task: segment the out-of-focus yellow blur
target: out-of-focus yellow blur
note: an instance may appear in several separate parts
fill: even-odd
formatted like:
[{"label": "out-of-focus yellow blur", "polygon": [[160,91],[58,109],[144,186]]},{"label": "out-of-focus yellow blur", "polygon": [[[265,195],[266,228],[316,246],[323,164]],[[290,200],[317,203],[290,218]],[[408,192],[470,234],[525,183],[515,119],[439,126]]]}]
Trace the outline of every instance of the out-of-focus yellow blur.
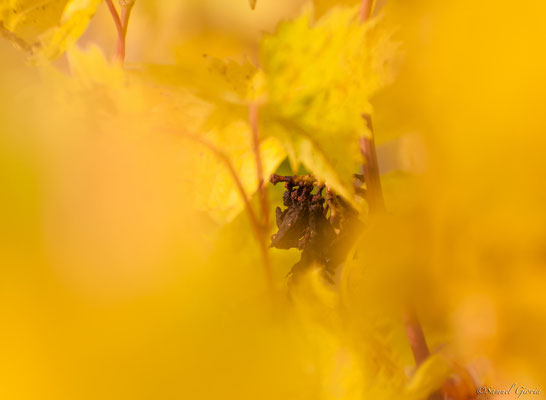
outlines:
[{"label": "out-of-focus yellow blur", "polygon": [[[546,9],[545,3],[531,1],[517,2],[420,1],[416,2],[391,2],[393,19],[400,23],[407,58],[397,82],[378,98],[378,138],[415,131],[423,138],[427,151],[428,171],[411,180],[413,188],[397,193],[395,176],[384,176],[388,188],[393,187],[391,201],[406,212],[376,223],[365,236],[361,265],[348,272],[354,274],[354,295],[364,308],[369,297],[380,296],[387,305],[395,296],[412,299],[418,306],[433,347],[449,346],[475,375],[478,384],[506,390],[514,383],[544,390],[546,379],[543,366],[546,354],[540,338],[546,334],[545,294],[546,276],[546,200],[544,155],[546,124],[541,109],[545,103],[546,79],[545,26],[541,19]],[[363,285],[370,290],[365,297]]]},{"label": "out-of-focus yellow blur", "polygon": [[[420,315],[429,346],[468,369],[478,384],[504,389],[512,384],[546,390],[545,349],[541,342],[546,335],[546,166],[544,159],[546,123],[542,110],[546,91],[545,2],[391,1],[384,8],[385,18],[396,27],[404,52],[397,81],[374,101],[377,142],[408,133],[421,138],[426,154],[426,169],[413,176],[384,175],[389,215],[375,219],[365,230],[355,258],[346,264],[339,291],[324,286],[313,273],[287,298],[284,276],[299,255],[270,249],[279,299],[273,305],[266,289],[258,250],[245,214],[222,227],[207,212],[195,207],[195,190],[207,190],[207,182],[195,185],[198,155],[207,150],[158,127],[180,124],[189,128],[194,122],[184,92],[171,110],[158,89],[131,80],[121,68],[106,61],[114,51],[115,31],[104,3],[80,43],[99,45],[85,51],[75,51],[54,66],[34,68],[6,40],[0,43],[0,399],[382,399],[415,398],[406,385],[413,374],[413,362],[398,312],[400,302],[411,301]],[[167,63],[198,52],[223,57],[255,56],[262,32],[271,32],[280,20],[298,15],[300,2],[258,0],[255,13],[249,10],[248,1],[137,1],[128,34],[128,63]],[[271,202],[280,205],[281,199],[271,192]]]}]

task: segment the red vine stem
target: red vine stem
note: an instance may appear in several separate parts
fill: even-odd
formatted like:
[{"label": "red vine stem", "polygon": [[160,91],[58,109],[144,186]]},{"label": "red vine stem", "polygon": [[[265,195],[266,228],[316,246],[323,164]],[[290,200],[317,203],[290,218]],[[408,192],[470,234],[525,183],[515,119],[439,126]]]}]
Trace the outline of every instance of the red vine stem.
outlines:
[{"label": "red vine stem", "polygon": [[244,203],[247,214],[249,218],[254,235],[259,247],[265,274],[266,284],[273,300],[275,296],[275,293],[272,269],[266,242],[265,232],[261,227],[242,183],[228,155],[205,139],[196,135],[178,131],[174,133],[181,134],[186,138],[200,144],[205,147],[214,154],[216,158],[222,162],[230,174],[236,186],[238,192]]},{"label": "red vine stem", "polygon": [[[106,0],[106,3],[114,21],[118,35],[118,44],[123,35],[123,27],[118,13],[112,0]],[[118,56],[118,52],[116,48],[116,57]]]},{"label": "red vine stem", "polygon": [[256,166],[258,184],[258,188],[262,218],[263,228],[264,232],[267,231],[269,224],[269,206],[264,184],[264,177],[263,164],[260,149],[258,126],[258,105],[254,102],[249,105],[249,124],[251,128],[252,143]]},{"label": "red vine stem", "polygon": [[375,1],[373,0],[362,0],[360,11],[360,21],[363,22],[367,20],[371,15],[373,10],[373,8]]},{"label": "red vine stem", "polygon": [[118,35],[115,54],[115,58],[117,58],[123,64],[125,57],[125,52],[126,46],[125,44],[128,24],[132,8],[136,0],[120,0],[121,10],[121,19],[114,5],[112,0],[106,0],[107,5],[114,21]]},{"label": "red vine stem", "polygon": [[118,36],[118,40],[116,48],[116,52],[118,55],[119,59],[123,62],[125,58],[126,45],[126,41],[127,31],[129,20],[133,6],[134,6],[135,0],[120,0],[121,8],[121,23],[123,30],[123,35],[121,39]]},{"label": "red vine stem", "polygon": [[402,309],[402,318],[410,346],[417,366],[419,366],[430,354],[422,328],[416,313],[413,308],[407,306]]}]

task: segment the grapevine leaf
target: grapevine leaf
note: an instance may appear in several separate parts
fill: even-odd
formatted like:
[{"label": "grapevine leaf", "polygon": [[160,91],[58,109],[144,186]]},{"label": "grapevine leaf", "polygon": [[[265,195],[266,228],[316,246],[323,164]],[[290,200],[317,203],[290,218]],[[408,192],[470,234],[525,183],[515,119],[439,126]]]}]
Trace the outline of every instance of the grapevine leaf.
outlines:
[{"label": "grapevine leaf", "polygon": [[265,131],[287,143],[286,147],[293,166],[301,162],[320,179],[324,181],[349,201],[354,202],[352,194],[352,176],[361,161],[358,145],[359,137],[369,134],[361,114],[373,112],[369,98],[391,80],[388,66],[396,48],[391,42],[389,33],[376,29],[377,21],[373,20],[362,25],[358,18],[358,7],[336,7],[317,21],[313,22],[312,9],[308,9],[297,19],[281,24],[276,33],[263,39],[260,49],[260,59],[266,81],[265,86],[267,102],[263,109]]},{"label": "grapevine leaf", "polygon": [[[183,73],[187,70],[185,66],[146,66],[143,72],[144,77],[159,87],[164,95],[176,98],[178,92],[187,87],[206,104],[195,109],[207,109],[201,116],[201,124],[189,130],[216,150],[215,152],[205,146],[199,147],[195,155],[195,163],[198,167],[192,187],[196,206],[212,215],[216,220],[224,222],[231,220],[242,211],[244,204],[233,178],[222,159],[218,158],[218,151],[229,159],[247,195],[252,196],[257,190],[258,177],[256,171],[255,157],[252,146],[252,135],[247,121],[248,105],[259,97],[263,79],[259,70],[247,61],[240,63],[233,61],[224,62],[215,58],[205,57],[206,68],[196,70],[190,75]],[[260,141],[260,151],[263,165],[264,181],[274,172],[286,156],[285,147],[273,136]],[[186,113],[188,106],[184,106],[180,113]],[[186,130],[186,123],[177,128]]]},{"label": "grapevine leaf", "polygon": [[0,7],[0,29],[5,37],[33,55],[35,60],[44,59],[53,59],[59,56],[79,38],[86,28],[90,20],[93,16],[101,0],[2,0]]},{"label": "grapevine leaf", "polygon": [[17,36],[22,40],[29,43],[34,42],[39,35],[58,24],[62,17],[63,11],[68,1],[66,0],[52,0],[48,1],[30,0],[17,1],[13,0],[2,0],[0,7],[0,18],[5,28]]},{"label": "grapevine leaf", "polygon": [[222,103],[246,107],[252,102],[262,102],[264,95],[264,74],[247,59],[240,62],[233,60],[224,61],[208,55],[204,54],[198,60],[194,59],[186,60],[177,65],[149,65],[144,68],[144,72],[152,79],[163,84],[175,87],[186,87],[200,97],[214,103]]},{"label": "grapevine leaf", "polygon": [[383,70],[377,69],[377,65],[388,65],[393,52],[392,47],[387,46],[389,35],[371,35],[370,32],[376,21],[363,24],[358,20],[358,7],[337,7],[315,23],[312,20],[310,8],[295,20],[282,24],[274,35],[266,36],[262,42],[260,51],[261,61],[267,80],[267,91],[269,103],[275,106],[283,117],[296,122],[311,132],[320,131],[334,135],[342,131],[351,132],[356,137],[366,133],[361,114],[372,112],[370,97],[387,83],[391,77]]},{"label": "grapevine leaf", "polygon": [[208,64],[208,74],[207,79],[210,83],[206,86],[223,96],[225,100],[235,103],[241,103],[245,105],[252,101],[259,101],[264,94],[263,80],[263,76],[259,69],[247,60],[241,63],[231,60],[225,61],[215,58],[211,58]]},{"label": "grapevine leaf", "polygon": [[[302,163],[314,174],[356,207],[352,186],[352,177],[362,160],[358,147],[359,137],[369,134],[361,113],[372,111],[369,98],[389,80],[386,74],[376,66],[384,66],[391,55],[388,40],[382,35],[372,35],[375,22],[362,24],[358,21],[358,7],[337,7],[316,22],[312,22],[312,9],[306,10],[301,17],[281,25],[274,35],[266,37],[261,43],[260,60],[263,69],[255,66],[247,60],[240,63],[232,60],[224,61],[208,56],[202,57],[203,68],[189,68],[192,66],[157,67],[164,71],[170,69],[171,84],[191,87],[195,94],[209,102],[213,108],[204,131],[229,132],[236,126],[245,126],[249,103],[260,104],[260,137],[278,138],[282,142],[293,169]],[[218,145],[218,137],[213,137],[212,143]],[[238,135],[231,135],[230,140],[237,140]]]}]

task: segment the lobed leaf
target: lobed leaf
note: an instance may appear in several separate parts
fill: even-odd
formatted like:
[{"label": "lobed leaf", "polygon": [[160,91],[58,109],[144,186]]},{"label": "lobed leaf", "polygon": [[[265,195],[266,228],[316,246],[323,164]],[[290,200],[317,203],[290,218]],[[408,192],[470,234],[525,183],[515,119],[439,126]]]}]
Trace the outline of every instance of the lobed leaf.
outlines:
[{"label": "lobed leaf", "polygon": [[[360,23],[358,16],[358,7],[336,7],[315,22],[312,17],[312,9],[306,9],[299,18],[280,25],[276,33],[265,37],[260,45],[260,58],[266,82],[267,102],[263,112],[269,120],[264,123],[264,130],[284,141],[293,166],[302,161],[310,171],[354,204],[352,192],[352,174],[357,172],[361,157],[358,148],[359,137],[369,134],[361,114],[373,112],[369,98],[390,80],[388,65],[397,48],[391,43],[389,31],[376,29],[377,21],[373,20],[364,24]],[[269,127],[271,123],[278,126]]]}]

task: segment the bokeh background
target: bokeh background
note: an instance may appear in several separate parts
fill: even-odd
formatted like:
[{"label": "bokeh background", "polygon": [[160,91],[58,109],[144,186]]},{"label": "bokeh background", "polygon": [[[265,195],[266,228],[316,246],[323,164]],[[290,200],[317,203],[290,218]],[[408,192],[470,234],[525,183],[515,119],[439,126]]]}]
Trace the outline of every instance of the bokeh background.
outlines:
[{"label": "bokeh background", "polygon": [[[442,368],[432,363],[418,376],[397,307],[409,298],[419,313],[430,348],[470,374],[475,384],[507,389],[512,384],[545,390],[546,278],[546,167],[544,162],[546,70],[544,3],[535,1],[386,1],[375,4],[402,45],[396,80],[372,99],[378,148],[395,147],[394,166],[382,178],[389,213],[367,225],[358,249],[359,257],[346,264],[340,286],[328,289],[313,276],[289,296],[284,277],[298,257],[297,251],[270,250],[278,299],[272,305],[263,278],[259,253],[244,211],[222,224],[210,211],[195,206],[195,192],[207,195],[219,189],[205,178],[195,187],[199,151],[177,136],[153,130],[164,111],[149,108],[150,87],[125,83],[121,67],[110,64],[117,34],[104,3],[77,45],[84,49],[93,44],[90,56],[63,56],[51,66],[35,67],[5,39],[0,42],[0,395],[1,399],[377,399],[419,398],[422,390],[433,390],[435,376],[445,378]],[[129,72],[141,64],[191,63],[203,54],[257,60],[258,44],[264,34],[273,33],[279,21],[297,17],[305,1],[259,0],[254,12],[245,0],[159,1],[137,0],[129,26],[126,64]],[[270,203],[280,205],[282,190],[269,188]],[[286,160],[280,171],[290,172]]]}]

